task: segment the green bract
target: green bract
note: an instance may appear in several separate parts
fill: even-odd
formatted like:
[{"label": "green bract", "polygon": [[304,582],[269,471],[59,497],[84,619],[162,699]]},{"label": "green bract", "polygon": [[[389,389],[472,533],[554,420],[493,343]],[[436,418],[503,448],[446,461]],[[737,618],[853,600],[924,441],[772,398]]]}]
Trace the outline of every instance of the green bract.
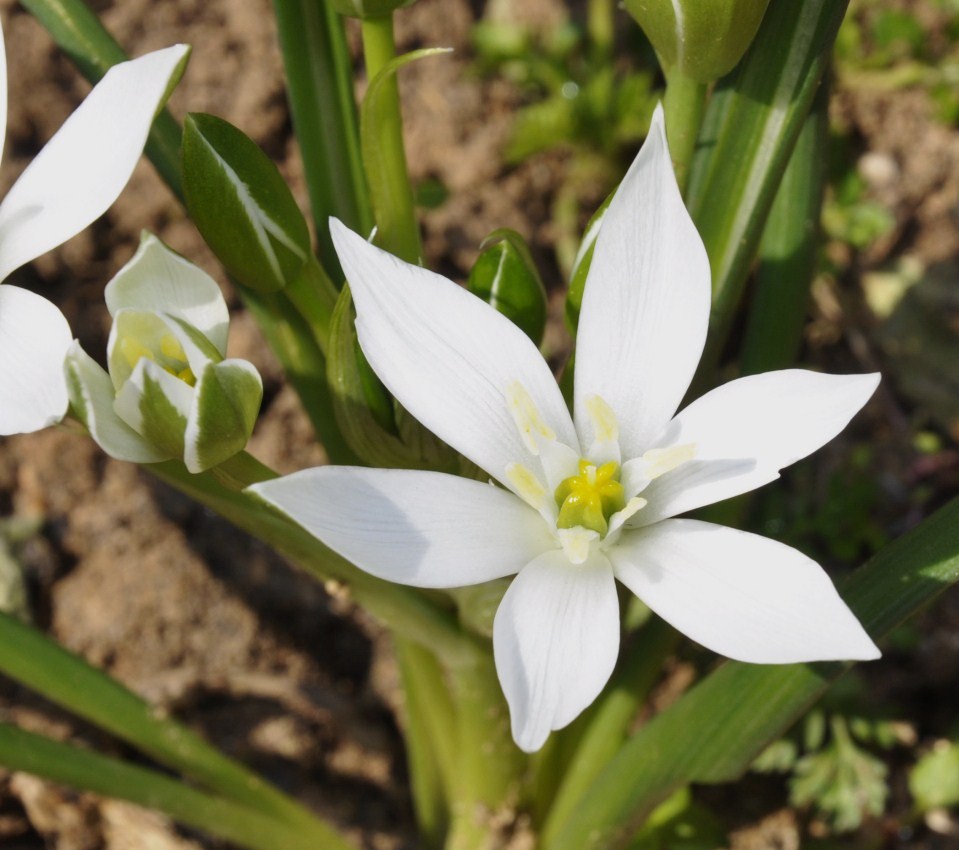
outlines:
[{"label": "green bract", "polygon": [[211,115],[194,113],[185,120],[182,148],[185,198],[189,211],[205,240],[232,276],[243,285],[259,292],[272,292],[282,289],[300,274],[311,253],[309,230],[305,220],[276,166],[253,141],[226,121]]},{"label": "green bract", "polygon": [[65,370],[72,411],[106,452],[118,458],[144,464],[180,458],[191,472],[201,472],[227,460],[246,446],[262,399],[262,382],[254,366],[243,360],[225,359],[229,312],[217,285],[208,275],[164,246],[156,237],[145,233],[135,256],[106,287],[106,302],[114,321],[108,345],[108,372],[104,370],[75,343],[66,358]]},{"label": "green bract", "polygon": [[700,82],[709,82],[723,76],[737,64],[755,36],[769,0],[625,0],[626,8],[641,26],[656,50],[668,74],[674,69]]},{"label": "green bract", "polygon": [[512,320],[519,327],[538,345],[542,339],[546,322],[546,293],[525,241],[517,232],[504,228],[494,232],[484,242],[482,252],[470,272],[468,283],[468,289]]}]

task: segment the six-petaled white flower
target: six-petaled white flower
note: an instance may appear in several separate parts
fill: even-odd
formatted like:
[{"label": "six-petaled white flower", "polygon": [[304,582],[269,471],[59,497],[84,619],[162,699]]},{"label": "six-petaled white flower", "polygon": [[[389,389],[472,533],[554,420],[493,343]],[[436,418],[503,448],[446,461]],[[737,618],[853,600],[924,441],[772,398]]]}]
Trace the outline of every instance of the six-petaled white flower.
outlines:
[{"label": "six-petaled white flower", "polygon": [[396,398],[422,423],[496,480],[499,486],[432,472],[325,467],[257,485],[253,489],[359,567],[385,579],[422,587],[451,588],[515,575],[496,613],[492,635],[496,666],[511,713],[514,739],[527,752],[540,748],[550,732],[571,722],[600,692],[614,668],[620,639],[616,578],[687,636],[728,657],[759,663],[876,658],[879,652],[817,563],[786,545],[753,534],[676,516],[776,480],[780,469],[804,457],[835,436],[875,391],[878,375],[833,376],[793,369],[735,380],[708,393],[676,414],[703,349],[710,306],[710,274],[706,252],[682,201],[674,178],[660,109],[655,114],[649,137],[615,195],[601,226],[586,285],[578,332],[572,418],[546,363],[528,338],[495,310],[442,277],[389,256],[333,221],[333,238],[356,302],[358,339],[373,369]]},{"label": "six-petaled white flower", "polygon": [[[0,282],[16,269],[73,237],[106,211],[125,186],[141,154],[154,117],[184,67],[189,47],[176,45],[112,67],[16,181],[0,205]],[[6,283],[0,287],[0,435],[35,431],[62,420],[69,405],[63,363],[74,338],[60,310],[44,297]],[[6,130],[6,61],[0,32],[0,141]]]}]

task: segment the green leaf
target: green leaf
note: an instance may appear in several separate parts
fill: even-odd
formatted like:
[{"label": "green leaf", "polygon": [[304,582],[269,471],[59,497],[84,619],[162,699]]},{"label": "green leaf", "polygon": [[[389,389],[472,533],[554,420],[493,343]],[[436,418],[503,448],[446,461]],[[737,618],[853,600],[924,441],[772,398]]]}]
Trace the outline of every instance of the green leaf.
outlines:
[{"label": "green leaf", "polygon": [[251,435],[261,403],[263,392],[262,381],[256,369],[247,360],[229,359],[218,363],[209,363],[198,378],[184,437],[184,462],[188,470],[195,473],[211,468],[244,449]]},{"label": "green leaf", "polygon": [[584,233],[572,267],[565,308],[565,315],[567,324],[571,332],[575,334],[578,323],[586,282],[596,242],[603,219],[610,203],[615,193],[611,193],[591,218]]},{"label": "green leaf", "polygon": [[231,275],[244,285],[261,293],[280,290],[299,275],[311,253],[308,227],[289,189],[275,165],[251,139],[229,123],[212,115],[191,112],[184,123],[183,142],[183,173],[187,208],[205,240]]},{"label": "green leaf", "polygon": [[364,20],[371,18],[383,17],[389,15],[395,10],[412,5],[416,0],[330,0],[331,4],[339,14]]},{"label": "green leaf", "polygon": [[[691,782],[716,783],[737,779],[767,744],[779,737],[828,687],[847,668],[840,664],[802,664],[772,667],[728,661],[637,732],[595,780],[568,818],[546,824],[542,845],[545,850],[613,850],[624,845],[621,824],[638,822],[673,791]],[[843,598],[873,638],[880,638],[959,579],[959,499],[954,500],[881,551],[841,587]]]},{"label": "green leaf", "polygon": [[280,846],[292,850],[310,850],[319,846],[333,850],[354,850],[354,846],[317,821],[311,830],[306,830],[301,823],[287,822],[242,804],[198,791],[175,779],[146,768],[130,764],[20,729],[10,724],[0,723],[0,763],[12,770],[28,772],[78,789],[91,791],[162,811],[179,821],[253,850],[273,850]]},{"label": "green leaf", "polygon": [[909,773],[908,785],[918,810],[924,813],[932,809],[949,807],[959,805],[959,746],[955,742],[939,741],[932,751],[922,756]]},{"label": "green leaf", "polygon": [[517,232],[505,228],[493,232],[483,243],[481,253],[469,274],[468,289],[507,317],[527,334],[537,345],[541,342],[546,324],[547,302],[546,292],[525,241]]},{"label": "green leaf", "polygon": [[713,308],[707,342],[696,386],[700,390],[708,387],[744,289],[774,197],[831,54],[832,45],[847,5],[846,0],[772,0],[758,36],[737,69],[720,83],[709,104],[687,184],[687,204],[709,254],[713,280]]}]

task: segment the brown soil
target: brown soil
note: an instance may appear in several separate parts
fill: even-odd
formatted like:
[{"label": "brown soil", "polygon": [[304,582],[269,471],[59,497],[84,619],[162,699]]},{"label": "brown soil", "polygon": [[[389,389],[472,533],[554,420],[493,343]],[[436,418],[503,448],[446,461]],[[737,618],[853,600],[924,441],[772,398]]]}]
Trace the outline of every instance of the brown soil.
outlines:
[{"label": "brown soil", "polygon": [[[374,848],[412,847],[415,841],[401,743],[394,721],[395,675],[388,646],[376,624],[250,539],[136,468],[106,458],[84,437],[59,429],[0,442],[0,504],[8,515],[42,519],[42,531],[21,550],[34,620],[58,640],[196,728]],[[478,5],[462,0],[422,0],[399,16],[399,39],[405,46],[452,45],[458,52],[411,65],[402,76],[413,179],[438,178],[451,192],[448,202],[425,215],[425,242],[430,266],[462,279],[484,237],[497,227],[513,227],[529,239],[551,288],[560,282],[550,250],[549,202],[563,167],[563,156],[541,155],[512,170],[503,167],[501,154],[520,95],[511,84],[470,75],[469,33]],[[181,40],[194,44],[190,67],[170,106],[179,117],[187,110],[215,112],[243,129],[277,160],[305,210],[306,197],[283,89],[280,59],[269,0],[179,0],[167,3],[98,1],[93,4],[117,39],[134,55]],[[909,251],[930,265],[953,258],[959,248],[959,133],[933,125],[923,100],[883,94],[849,97],[842,110],[872,150],[890,158],[896,170],[895,186],[874,186],[874,193],[898,216],[895,236],[867,264]],[[70,243],[17,273],[14,280],[57,301],[88,352],[103,353],[108,327],[101,287],[132,254],[140,228],[148,228],[226,284],[213,258],[149,164],[143,163],[110,213]],[[65,792],[28,776],[0,772],[0,846],[23,850],[120,850],[133,847],[178,850],[223,846],[132,807]],[[5,189],[88,89],[36,22],[10,0],[0,0],[10,71],[10,117],[0,189]],[[322,462],[297,402],[249,317],[237,309],[230,334],[232,351],[255,362],[265,379],[267,401],[250,451],[283,472]],[[7,681],[0,681],[0,716],[53,735],[80,735],[109,750],[113,745]],[[841,328],[811,352],[817,361],[830,358],[828,343],[867,360],[883,358],[866,337],[860,349],[846,338],[847,320],[832,314],[827,296],[818,299],[815,328]],[[763,821],[761,834],[793,834],[794,818],[784,812]],[[558,0],[528,4],[540,21],[564,14]],[[743,833],[733,838],[735,847],[793,846],[789,837],[772,846]],[[884,401],[902,418],[912,415],[912,403],[889,394]],[[929,473],[939,492],[956,485],[948,470]],[[930,641],[946,634],[950,613],[931,623]]]}]

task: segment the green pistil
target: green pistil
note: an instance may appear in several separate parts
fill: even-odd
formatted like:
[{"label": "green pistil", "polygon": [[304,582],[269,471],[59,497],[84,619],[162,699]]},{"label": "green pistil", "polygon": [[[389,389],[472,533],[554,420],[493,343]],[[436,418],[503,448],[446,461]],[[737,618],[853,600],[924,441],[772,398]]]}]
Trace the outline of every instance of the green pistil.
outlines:
[{"label": "green pistil", "polygon": [[581,527],[595,531],[602,537],[607,533],[609,517],[626,507],[625,491],[620,483],[620,467],[616,462],[609,462],[599,467],[582,458],[579,462],[579,474],[565,479],[557,488],[554,495],[560,511],[556,527],[566,529]]}]

